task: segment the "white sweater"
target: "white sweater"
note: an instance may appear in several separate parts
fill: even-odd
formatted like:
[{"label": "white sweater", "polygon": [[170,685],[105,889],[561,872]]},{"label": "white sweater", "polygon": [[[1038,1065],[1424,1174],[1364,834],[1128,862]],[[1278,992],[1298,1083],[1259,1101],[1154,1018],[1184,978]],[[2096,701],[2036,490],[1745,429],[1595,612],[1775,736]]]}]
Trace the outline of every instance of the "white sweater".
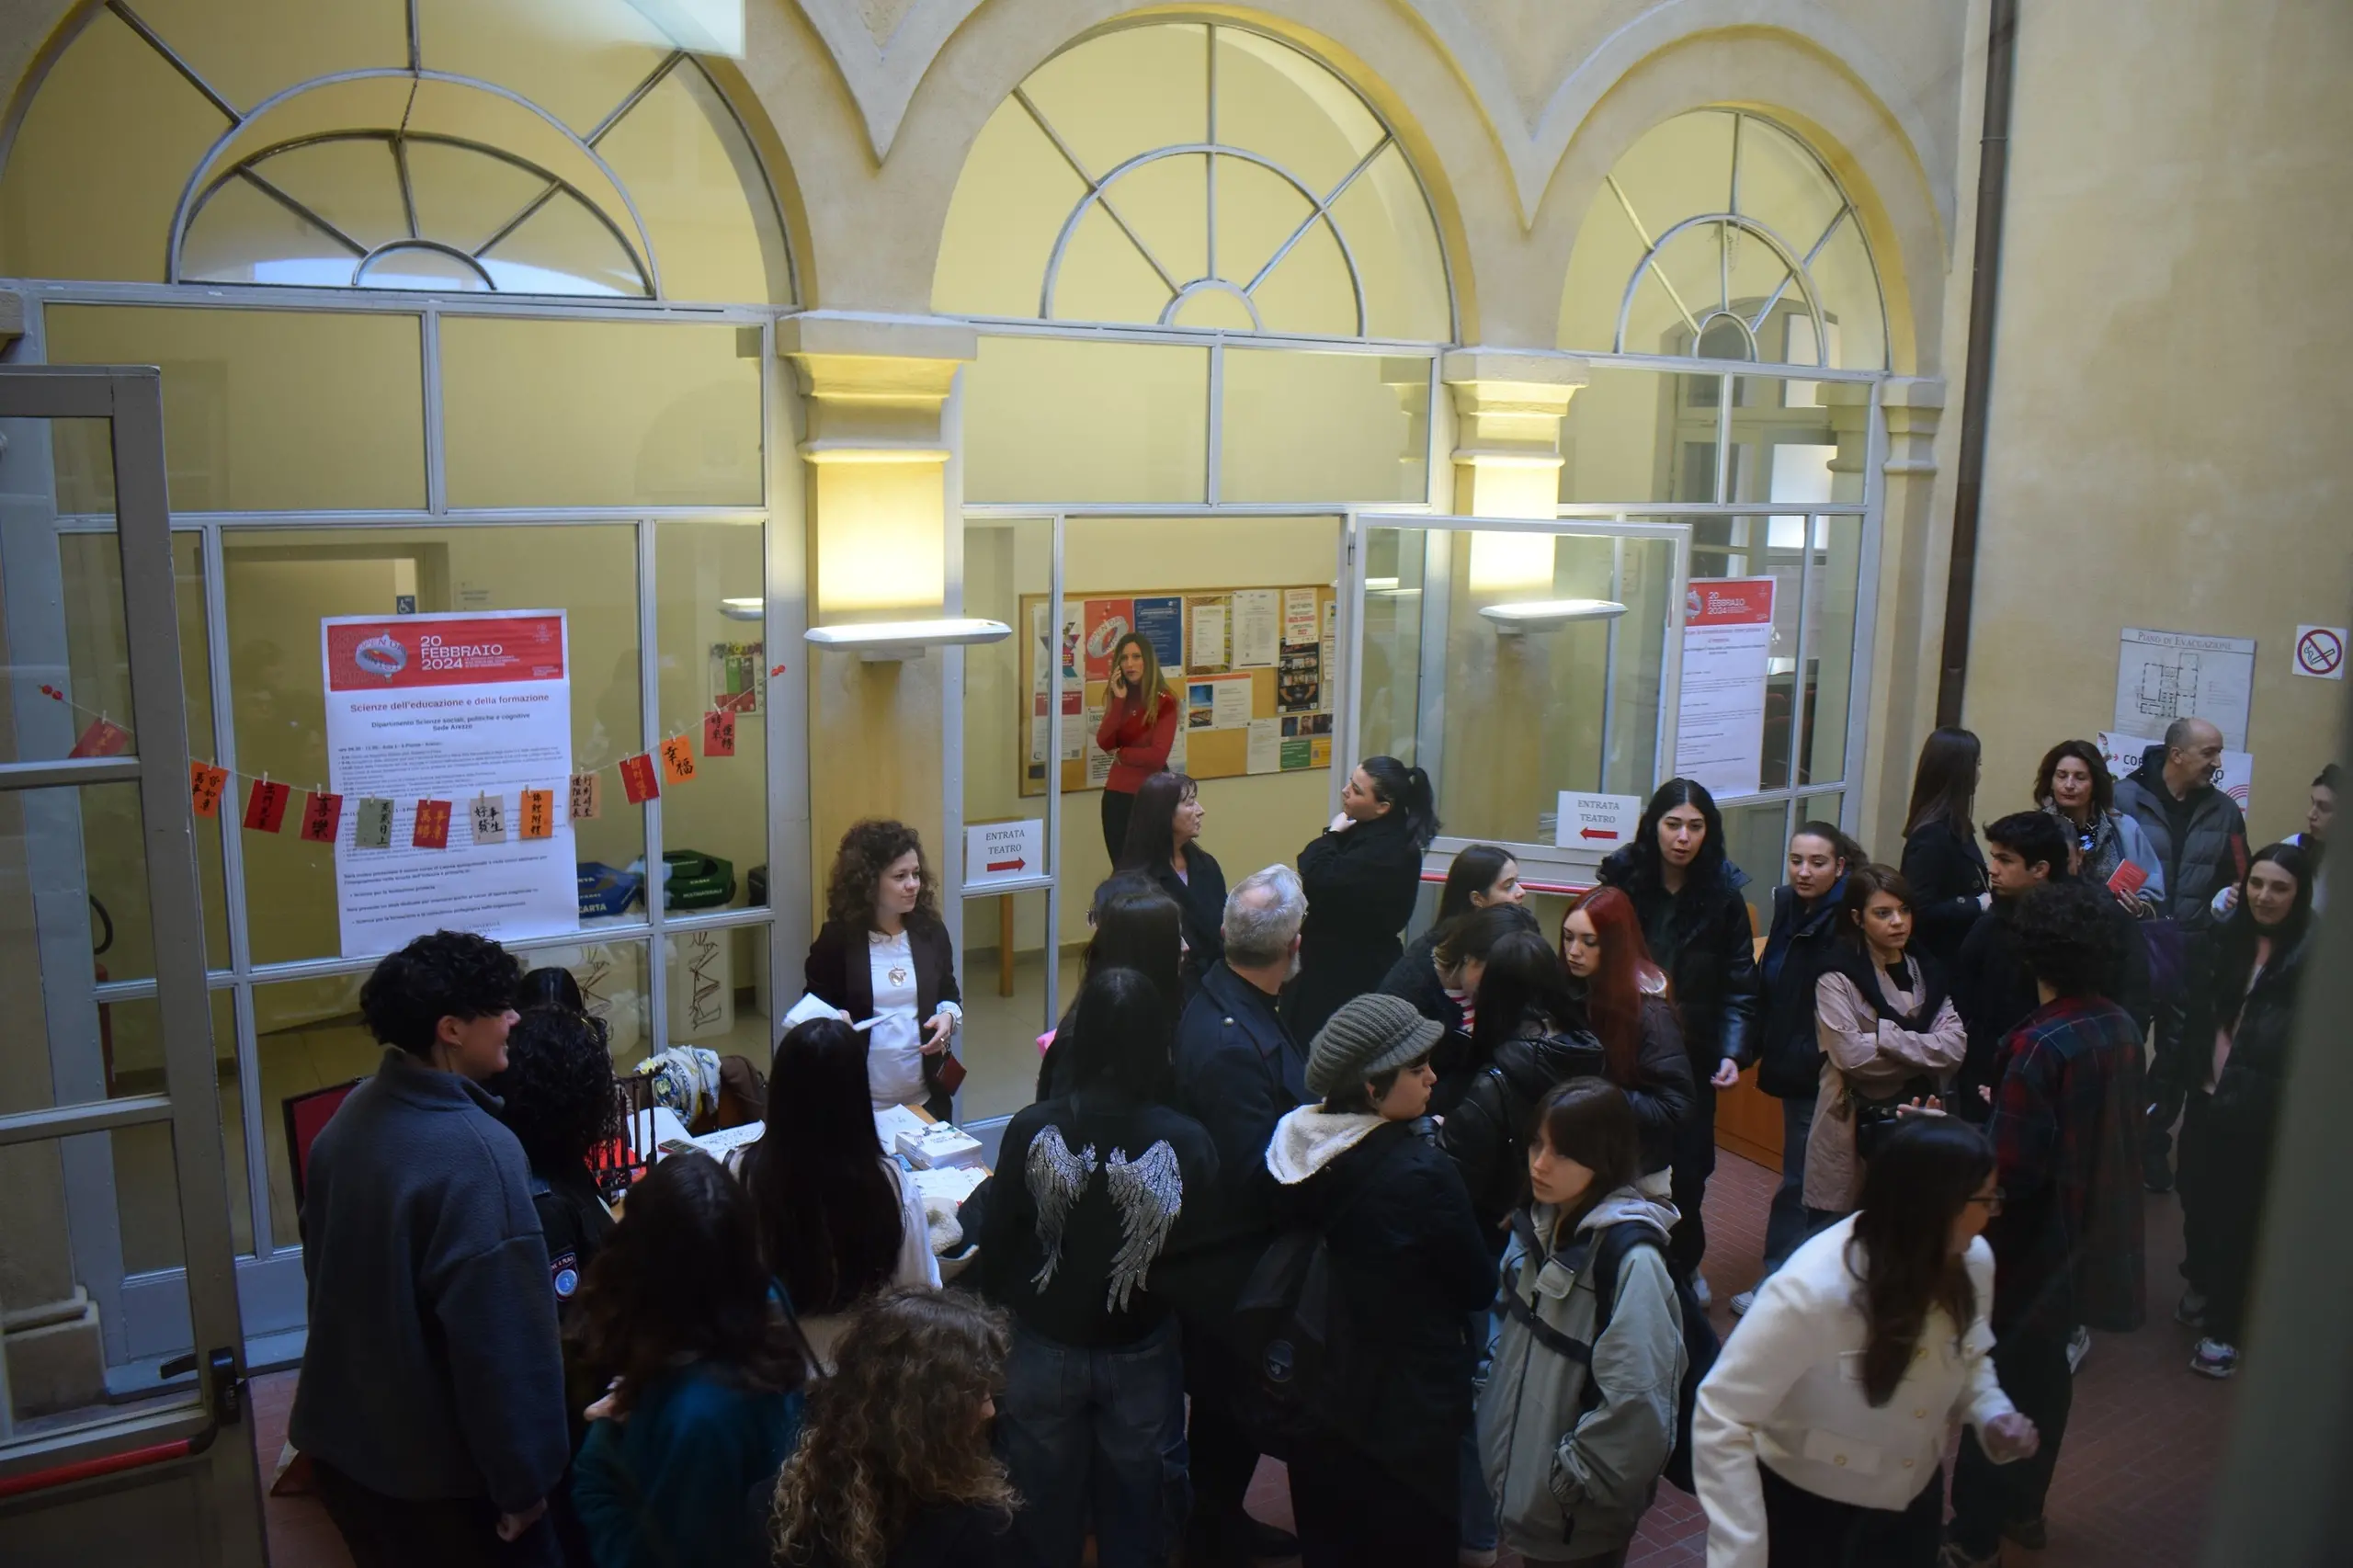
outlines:
[{"label": "white sweater", "polygon": [[1695,1483],[1709,1520],[1707,1568],[1766,1568],[1768,1550],[1759,1461],[1790,1483],[1832,1500],[1887,1510],[1905,1508],[1934,1476],[1953,1426],[1965,1419],[1979,1426],[2015,1409],[1997,1381],[1988,1354],[1994,1343],[1986,1314],[1993,1297],[1995,1265],[1984,1240],[1972,1240],[1964,1260],[1976,1297],[1976,1312],[1958,1349],[1951,1320],[1940,1308],[1932,1310],[1912,1366],[1887,1403],[1874,1409],[1864,1395],[1862,1364],[1868,1327],[1859,1305],[1860,1281],[1845,1261],[1856,1221],[1850,1216],[1808,1241],[1760,1288],[1698,1392],[1693,1424]]}]

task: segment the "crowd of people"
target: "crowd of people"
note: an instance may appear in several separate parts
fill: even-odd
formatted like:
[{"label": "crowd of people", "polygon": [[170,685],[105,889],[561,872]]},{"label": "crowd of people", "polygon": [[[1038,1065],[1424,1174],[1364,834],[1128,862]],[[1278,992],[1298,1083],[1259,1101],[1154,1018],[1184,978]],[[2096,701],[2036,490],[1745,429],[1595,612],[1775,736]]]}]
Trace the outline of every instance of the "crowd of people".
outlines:
[{"label": "crowd of people", "polygon": [[[1706,788],[1674,778],[1555,926],[1539,923],[1507,849],[1455,852],[1431,923],[1406,941],[1438,819],[1428,776],[1388,756],[1352,768],[1336,818],[1295,859],[1225,881],[1195,785],[1151,755],[1164,715],[1143,699],[1107,714],[1102,743],[1122,756],[1103,812],[1119,870],[1094,893],[1082,983],[1040,1059],[1036,1100],[1004,1128],[994,1176],[961,1204],[947,1287],[921,1196],[878,1140],[872,1112],[911,1104],[944,1113],[961,1074],[953,949],[919,838],[899,823],[861,822],[843,840],[799,1006],[767,1063],[764,1133],[722,1162],[686,1150],[654,1163],[612,1214],[588,1162],[619,1131],[606,1037],[562,971],[533,971],[485,938],[443,931],[385,959],[360,995],[384,1058],[313,1146],[301,1218],[312,1326],[290,1433],[360,1568],[413,1563],[923,1565],[1142,1565],[1399,1564],[1622,1562],[1662,1479],[1698,1497],[1712,1568],[1976,1568],[2044,1539],[2043,1509],[2091,1332],[2131,1332],[2145,1317],[2145,1193],[2181,1189],[2193,1372],[2228,1378],[2241,1351],[2258,1217],[2338,773],[2315,779],[2305,833],[2250,854],[2238,806],[2216,784],[2220,733],[2184,719],[2120,780],[2086,742],[2052,747],[2024,808],[1979,825],[1977,738],[1940,729],[1925,744],[1895,866],[1823,821],[1801,824],[1762,908]],[[1710,1326],[1704,1212],[1717,1099],[1750,1068],[1783,1108],[1783,1154],[1756,1286],[1731,1298],[1732,1333]],[[1262,1456],[1286,1465],[1296,1535],[1245,1510]],[[1159,677],[1141,640],[1117,654],[1128,686],[1152,693]]]}]

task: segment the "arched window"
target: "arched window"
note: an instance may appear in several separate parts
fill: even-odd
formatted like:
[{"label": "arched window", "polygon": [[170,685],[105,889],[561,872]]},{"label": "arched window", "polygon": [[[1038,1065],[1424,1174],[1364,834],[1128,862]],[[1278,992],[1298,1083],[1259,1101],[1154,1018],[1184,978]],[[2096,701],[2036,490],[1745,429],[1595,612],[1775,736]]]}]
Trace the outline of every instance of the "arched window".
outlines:
[{"label": "arched window", "polygon": [[746,134],[704,65],[626,0],[351,0],[332,6],[273,0],[223,6],[211,0],[110,0],[78,16],[12,135],[0,195],[0,264],[11,276],[771,302],[792,296],[778,204]]},{"label": "arched window", "polygon": [[1035,71],[985,124],[963,169],[946,227],[935,282],[934,308],[970,315],[1440,342],[1453,336],[1451,294],[1427,193],[1390,129],[1352,86],[1297,49],[1238,27],[1178,22],[1119,28],[1080,41]]},{"label": "arched window", "polygon": [[1852,204],[1820,159],[1788,131],[1747,111],[1708,109],[1677,116],[1646,132],[1607,177],[1581,228],[1563,298],[1562,345],[1585,351],[1687,356],[1754,363],[1884,369],[1887,335],[1877,272]]}]

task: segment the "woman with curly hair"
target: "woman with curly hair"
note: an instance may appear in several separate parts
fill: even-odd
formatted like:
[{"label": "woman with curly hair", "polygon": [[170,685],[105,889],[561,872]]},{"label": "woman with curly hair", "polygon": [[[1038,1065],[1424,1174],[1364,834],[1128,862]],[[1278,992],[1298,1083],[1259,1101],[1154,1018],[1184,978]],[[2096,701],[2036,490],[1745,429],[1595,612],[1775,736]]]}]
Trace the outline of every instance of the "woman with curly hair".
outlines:
[{"label": "woman with curly hair", "polygon": [[836,1372],[813,1386],[799,1444],[779,1479],[773,1503],[774,1561],[783,1568],[994,1568],[1009,1558],[1007,1532],[1018,1501],[991,1446],[990,1430],[1010,1346],[1006,1316],[961,1293],[903,1288],[869,1300],[842,1340]]},{"label": "woman with curly hair", "polygon": [[801,1425],[801,1386],[811,1371],[795,1325],[775,1302],[756,1244],[752,1202],[709,1155],[690,1152],[664,1159],[631,1193],[625,1219],[591,1273],[582,1302],[586,1362],[610,1391],[588,1410],[593,1425],[574,1469],[573,1497],[598,1568],[658,1568],[688,1562],[711,1568],[754,1568],[767,1557],[757,1517],[745,1502],[780,1469]]},{"label": "woman with curly hair", "polygon": [[604,1022],[554,1005],[524,1010],[507,1039],[507,1067],[489,1084],[502,1102],[501,1118],[521,1144],[528,1163],[531,1197],[544,1235],[560,1327],[573,1328],[578,1290],[616,1225],[587,1164],[589,1153],[620,1135],[621,1122]]},{"label": "woman with curly hair", "polygon": [[804,977],[808,994],[838,1010],[853,1024],[868,1024],[870,1095],[875,1108],[918,1103],[938,1119],[951,1115],[950,1096],[964,1074],[948,1051],[962,1016],[949,934],[938,910],[937,886],[915,829],[895,821],[869,819],[854,824],[842,839],[828,883],[827,916],[808,954]]}]

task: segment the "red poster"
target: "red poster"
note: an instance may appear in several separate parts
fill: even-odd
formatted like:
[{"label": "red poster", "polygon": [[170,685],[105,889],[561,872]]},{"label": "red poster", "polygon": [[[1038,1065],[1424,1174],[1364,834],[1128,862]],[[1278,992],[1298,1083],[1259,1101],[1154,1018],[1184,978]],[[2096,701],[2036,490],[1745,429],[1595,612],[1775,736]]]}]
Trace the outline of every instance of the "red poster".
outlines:
[{"label": "red poster", "polygon": [[243,825],[247,829],[273,833],[280,832],[290,792],[290,786],[256,779],[249,792]]},{"label": "red poster", "polygon": [[131,739],[128,733],[107,718],[100,717],[89,724],[67,756],[73,758],[86,758],[110,756],[122,752]]},{"label": "red poster", "polygon": [[332,691],[365,691],[563,679],[565,676],[564,625],[561,614],[531,614],[472,619],[453,616],[396,617],[375,620],[329,620],[324,627],[326,665]]},{"label": "red poster", "polygon": [[1083,638],[1084,680],[1090,684],[1108,681],[1111,671],[1111,654],[1120,641],[1134,629],[1135,618],[1133,600],[1125,598],[1110,599],[1088,599],[1083,602]]},{"label": "red poster", "polygon": [[229,776],[226,769],[199,761],[190,763],[191,804],[195,816],[211,820],[217,817],[218,810]]},{"label": "red poster", "polygon": [[415,848],[442,850],[447,848],[452,815],[452,802],[441,801],[419,801],[416,810],[412,842]]},{"label": "red poster", "polygon": [[331,844],[335,841],[343,804],[342,794],[313,791],[308,794],[302,814],[300,836],[306,841]]},{"label": "red poster", "polygon": [[623,760],[619,766],[628,802],[631,804],[642,804],[659,796],[660,790],[650,756],[642,754]]},{"label": "red poster", "polygon": [[1702,579],[1691,581],[1687,591],[1685,627],[1692,629],[1740,626],[1769,626],[1773,619],[1774,579],[1768,576],[1734,579]]},{"label": "red poster", "polygon": [[733,710],[722,709],[708,712],[704,722],[703,753],[706,757],[731,757],[734,756],[736,715]]}]

